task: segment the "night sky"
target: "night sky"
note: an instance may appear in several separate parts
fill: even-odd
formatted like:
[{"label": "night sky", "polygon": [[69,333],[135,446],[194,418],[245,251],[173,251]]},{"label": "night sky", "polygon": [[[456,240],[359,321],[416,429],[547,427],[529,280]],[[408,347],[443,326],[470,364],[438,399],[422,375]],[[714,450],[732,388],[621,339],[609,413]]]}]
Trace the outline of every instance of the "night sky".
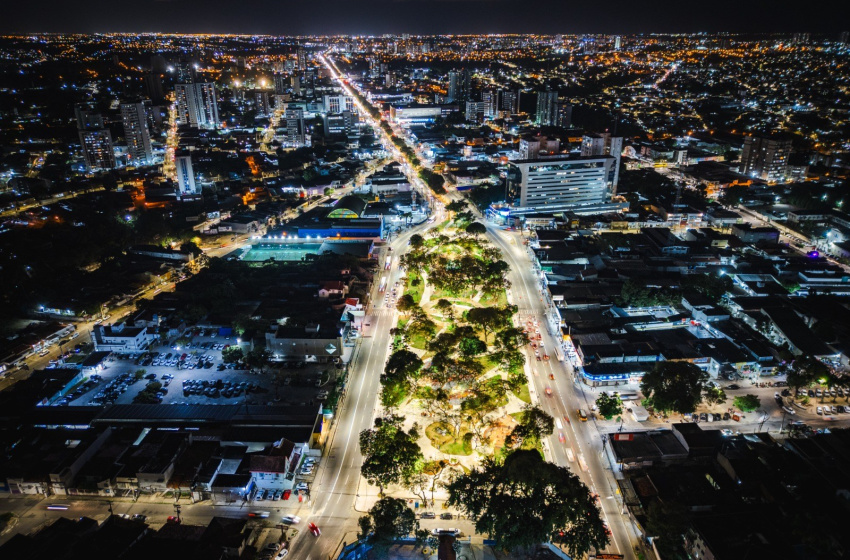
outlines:
[{"label": "night sky", "polygon": [[847,18],[824,6],[829,3],[819,1],[791,2],[755,0],[582,0],[315,0],[311,1],[273,0],[10,0],[2,3],[0,10],[0,32],[183,32],[295,34],[468,33],[609,33],[614,34],[709,31],[758,32],[790,32],[799,31],[836,33],[850,27]]}]

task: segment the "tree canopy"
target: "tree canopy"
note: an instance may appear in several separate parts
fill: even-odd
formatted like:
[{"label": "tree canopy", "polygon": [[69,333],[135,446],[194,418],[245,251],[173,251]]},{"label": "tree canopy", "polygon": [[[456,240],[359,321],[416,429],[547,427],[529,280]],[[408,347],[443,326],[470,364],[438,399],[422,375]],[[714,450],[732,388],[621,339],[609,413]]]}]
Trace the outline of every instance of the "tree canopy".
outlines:
[{"label": "tree canopy", "polygon": [[402,428],[403,417],[394,415],[376,419],[374,428],[361,431],[359,438],[360,449],[364,459],[361,472],[368,482],[379,487],[382,493],[386,486],[403,482],[420,469],[424,459],[418,444],[415,431],[405,432]]},{"label": "tree canopy", "polygon": [[760,400],[758,396],[751,394],[742,395],[734,397],[733,401],[733,405],[740,410],[744,412],[751,412],[757,410],[760,406]]},{"label": "tree canopy", "polygon": [[621,414],[623,410],[623,404],[619,396],[612,396],[605,392],[604,392],[596,399],[596,405],[601,416],[609,420]]},{"label": "tree canopy", "polygon": [[641,390],[653,408],[662,411],[672,411],[682,413],[692,413],[701,401],[706,390],[710,388],[708,384],[709,378],[708,374],[689,362],[677,361],[665,361],[657,363],[655,367],[644,375],[641,384]]},{"label": "tree canopy", "polygon": [[361,541],[365,541],[380,549],[390,546],[397,539],[414,535],[421,539],[427,535],[427,531],[419,530],[419,523],[414,512],[403,499],[389,497],[385,497],[378,500],[369,511],[368,515],[359,518],[359,525],[360,529],[358,537]]},{"label": "tree canopy", "polygon": [[603,549],[609,540],[600,513],[587,487],[569,469],[545,462],[537,450],[517,450],[507,456],[502,464],[486,458],[480,467],[458,477],[447,486],[449,494],[448,504],[461,510],[475,522],[476,531],[488,535],[496,541],[497,546],[511,550],[528,548],[550,540],[555,535],[566,546],[571,556],[580,557],[595,549]]},{"label": "tree canopy", "polygon": [[421,357],[407,349],[402,349],[393,353],[388,360],[380,379],[383,389],[381,396],[382,403],[385,407],[396,406],[409,395],[414,380],[418,377],[423,364]]}]

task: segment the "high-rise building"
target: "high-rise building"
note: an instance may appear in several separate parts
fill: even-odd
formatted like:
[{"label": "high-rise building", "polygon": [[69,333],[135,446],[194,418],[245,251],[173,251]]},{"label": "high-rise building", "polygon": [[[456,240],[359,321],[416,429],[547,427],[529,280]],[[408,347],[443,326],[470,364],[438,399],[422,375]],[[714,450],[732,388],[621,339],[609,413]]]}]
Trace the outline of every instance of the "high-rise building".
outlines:
[{"label": "high-rise building", "polygon": [[556,126],[566,128],[570,128],[572,123],[571,119],[572,117],[572,105],[567,101],[560,100],[556,104]]},{"label": "high-rise building", "polygon": [[200,83],[177,84],[175,88],[178,110],[178,123],[198,128],[215,128],[219,123],[219,118],[217,105],[215,85],[211,83]]},{"label": "high-rise building", "polygon": [[299,76],[291,76],[291,85],[293,92],[293,94],[297,96],[301,95],[301,80]]},{"label": "high-rise building", "polygon": [[274,90],[275,95],[283,95],[287,93],[290,85],[288,78],[286,75],[279,73],[274,74]]},{"label": "high-rise building", "polygon": [[615,193],[618,182],[621,157],[623,146],[623,137],[613,137],[610,133],[606,132],[601,134],[589,133],[583,136],[581,148],[581,155],[586,157],[605,156],[610,156],[614,159],[614,163],[610,170],[610,175],[608,181],[611,192]]},{"label": "high-rise building", "polygon": [[599,204],[606,201],[610,193],[608,178],[611,168],[615,163],[614,158],[609,156],[593,156],[550,159],[528,159],[509,162],[509,176],[514,199],[518,198],[519,206],[540,209],[548,206],[563,205]]},{"label": "high-rise building", "polygon": [[140,101],[135,103],[121,103],[121,109],[122,121],[125,139],[128,147],[129,161],[130,165],[144,165],[152,163],[153,157],[149,124],[149,114],[150,108]]},{"label": "high-rise building", "polygon": [[519,92],[511,90],[500,91],[500,99],[499,106],[500,110],[509,112],[512,114],[517,113],[519,109]]},{"label": "high-rise building", "polygon": [[536,122],[538,126],[556,126],[558,119],[557,105],[558,99],[558,95],[557,91],[546,90],[537,93],[537,99]]},{"label": "high-rise building", "polygon": [[114,169],[116,165],[111,132],[106,128],[101,114],[83,107],[76,107],[75,112],[79,137],[87,170],[90,172]]},{"label": "high-rise building", "polygon": [[355,111],[354,99],[350,96],[344,95],[323,95],[323,103],[325,112],[330,113],[341,113],[345,111]]},{"label": "high-rise building", "polygon": [[297,66],[299,70],[306,70],[307,66],[305,49],[302,46],[298,46],[296,54]]},{"label": "high-rise building", "polygon": [[175,82],[180,83],[194,83],[196,80],[196,64],[189,59],[182,56],[174,65],[175,77]]},{"label": "high-rise building", "polygon": [[621,48],[622,40],[621,36],[615,36],[614,39],[614,50],[618,52]]},{"label": "high-rise building", "polygon": [[304,122],[304,112],[302,108],[288,107],[285,111],[284,115],[285,129],[285,143],[291,146],[304,146],[306,143],[306,134]]},{"label": "high-rise building", "polygon": [[481,96],[482,102],[486,103],[488,108],[486,113],[492,117],[498,113],[498,91],[492,90],[487,90],[482,92]]},{"label": "high-rise building", "polygon": [[253,94],[254,96],[254,104],[257,110],[257,116],[267,117],[271,115],[272,111],[270,101],[270,92],[266,90],[254,90]]},{"label": "high-rise building", "polygon": [[190,155],[179,155],[175,157],[175,164],[177,172],[178,188],[179,195],[196,195],[201,193],[196,184]]},{"label": "high-rise building", "polygon": [[107,129],[79,130],[79,136],[87,168],[89,172],[114,169],[116,166],[111,132]]},{"label": "high-rise building", "polygon": [[770,182],[782,182],[786,180],[788,169],[788,162],[792,149],[792,143],[790,139],[779,137],[749,136],[745,138],[739,169],[741,173],[748,176],[755,177]]},{"label": "high-rise building", "polygon": [[450,102],[457,102],[462,104],[469,100],[471,95],[471,73],[466,69],[458,71],[454,70],[449,71],[448,76],[448,83],[447,100]]},{"label": "high-rise building", "polygon": [[492,116],[490,101],[467,101],[465,107],[465,116],[466,120],[480,122],[486,118]]},{"label": "high-rise building", "polygon": [[148,95],[153,101],[160,102],[165,99],[165,95],[160,74],[151,72],[146,74],[144,78],[145,82],[145,87]]}]

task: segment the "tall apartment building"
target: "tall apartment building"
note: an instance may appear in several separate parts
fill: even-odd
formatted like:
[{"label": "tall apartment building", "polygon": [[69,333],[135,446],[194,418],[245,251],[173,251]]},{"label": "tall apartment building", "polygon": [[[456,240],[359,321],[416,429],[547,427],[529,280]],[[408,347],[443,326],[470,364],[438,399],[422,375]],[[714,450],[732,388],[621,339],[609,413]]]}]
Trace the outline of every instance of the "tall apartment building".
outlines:
[{"label": "tall apartment building", "polygon": [[142,102],[122,103],[121,110],[123,129],[131,165],[144,165],[152,163],[153,157],[150,129],[150,106]]},{"label": "tall apartment building", "polygon": [[507,111],[513,114],[519,112],[519,92],[511,90],[504,90],[500,92],[499,110]]},{"label": "tall apartment building", "polygon": [[461,70],[451,70],[448,74],[448,86],[447,97],[449,102],[458,102],[462,105],[471,98],[471,73],[466,69]]},{"label": "tall apartment building", "polygon": [[301,80],[299,76],[291,76],[291,86],[294,95],[299,96],[301,95]]},{"label": "tall apartment building", "polygon": [[555,91],[539,91],[537,95],[536,124],[540,126],[556,126],[558,119],[558,93]]},{"label": "tall apartment building", "polygon": [[290,86],[289,79],[287,75],[279,73],[275,73],[273,78],[274,84],[274,91],[275,95],[283,95],[287,93]]},{"label": "tall apartment building", "polygon": [[614,50],[618,52],[621,48],[622,42],[622,37],[620,36],[615,36],[614,39]]},{"label": "tall apartment building", "polygon": [[75,110],[79,137],[87,170],[90,172],[113,169],[116,167],[113,143],[111,133],[105,125],[101,114],[78,106]]},{"label": "tall apartment building", "polygon": [[175,88],[178,110],[178,124],[187,125],[198,128],[215,128],[219,123],[219,118],[217,105],[215,85],[211,83],[203,82],[199,83],[191,83],[177,84]]},{"label": "tall apartment building", "polygon": [[307,59],[305,50],[302,46],[298,46],[296,54],[297,66],[298,70],[306,70],[307,66]]},{"label": "tall apartment building", "polygon": [[609,196],[608,177],[615,162],[614,158],[609,156],[599,157],[575,157],[567,158],[518,160],[509,163],[509,178],[514,198],[518,198],[520,207],[543,209],[548,206],[598,204],[606,201]]},{"label": "tall apartment building", "polygon": [[257,110],[257,117],[265,117],[270,116],[272,112],[269,91],[265,90],[254,90],[253,94],[254,96],[254,104]]},{"label": "tall apartment building", "polygon": [[615,162],[610,171],[610,175],[608,179],[610,188],[612,193],[616,193],[616,188],[618,183],[621,155],[623,148],[623,137],[613,137],[609,132],[599,134],[591,133],[582,136],[581,155],[586,157],[593,156],[610,156],[614,158]]},{"label": "tall apartment building", "polygon": [[788,172],[788,161],[791,154],[792,144],[790,139],[775,137],[767,137],[749,136],[745,138],[739,169],[741,173],[748,176],[755,177],[770,182],[782,182],[786,180]]},{"label": "tall apartment building", "polygon": [[299,108],[287,108],[284,114],[285,131],[285,143],[291,146],[304,146],[306,142],[306,134],[304,122],[303,109]]},{"label": "tall apartment building", "polygon": [[572,110],[572,105],[567,101],[557,101],[555,110],[556,114],[556,126],[567,128],[571,128]]},{"label": "tall apartment building", "polygon": [[469,121],[479,121],[479,115],[483,121],[484,118],[493,117],[491,112],[492,106],[489,101],[467,101],[465,105],[465,118]]},{"label": "tall apartment building", "polygon": [[175,76],[175,81],[179,83],[194,83],[196,80],[196,66],[189,58],[181,58],[174,64]]},{"label": "tall apartment building", "polygon": [[175,157],[175,164],[177,172],[178,188],[179,195],[195,195],[200,194],[200,190],[196,184],[190,155],[179,155]]}]

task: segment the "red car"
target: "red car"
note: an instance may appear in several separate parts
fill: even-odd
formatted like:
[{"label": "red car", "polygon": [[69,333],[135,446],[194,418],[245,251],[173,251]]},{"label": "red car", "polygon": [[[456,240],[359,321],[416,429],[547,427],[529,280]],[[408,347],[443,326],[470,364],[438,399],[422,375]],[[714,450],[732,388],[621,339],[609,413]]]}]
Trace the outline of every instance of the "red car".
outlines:
[{"label": "red car", "polygon": [[310,531],[313,535],[317,537],[321,535],[321,531],[315,523],[311,522],[307,525]]},{"label": "red car", "polygon": [[182,522],[181,521],[178,517],[174,516],[170,516],[167,518],[167,522],[170,523],[179,524]]},{"label": "red car", "polygon": [[550,387],[546,387],[545,391],[546,395],[551,396],[552,396],[552,389]]}]

